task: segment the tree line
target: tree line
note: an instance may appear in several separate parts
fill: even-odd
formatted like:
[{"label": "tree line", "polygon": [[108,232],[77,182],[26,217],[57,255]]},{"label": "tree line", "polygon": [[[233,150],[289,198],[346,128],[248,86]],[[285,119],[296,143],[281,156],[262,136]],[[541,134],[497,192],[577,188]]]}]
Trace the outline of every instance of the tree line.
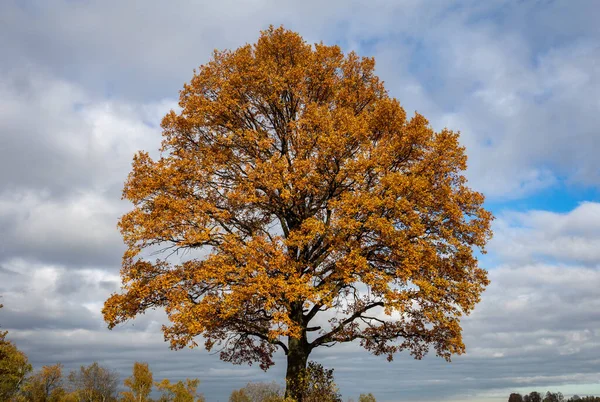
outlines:
[{"label": "tree line", "polygon": [[[62,364],[48,365],[32,373],[29,363],[20,371],[21,375],[7,376],[0,375],[0,383],[2,383],[1,400],[9,402],[205,402],[204,396],[198,392],[199,379],[188,379],[184,381],[171,382],[168,378],[156,382],[148,364],[144,362],[135,362],[130,376],[123,381],[124,391],[119,391],[119,376],[117,372],[104,367],[95,362],[88,366],[82,366],[65,376]],[[342,398],[333,380],[333,369],[324,369],[321,365],[311,362],[308,366],[307,374],[303,379],[305,383],[303,400],[309,402],[342,402]],[[232,391],[228,402],[294,402],[293,398],[284,398],[284,388],[274,382],[272,383],[250,383],[240,389]],[[375,396],[368,394],[360,394],[358,402],[376,402]],[[154,390],[158,391],[159,397],[155,399],[150,396]],[[351,399],[347,402],[355,402]]]},{"label": "tree line", "polygon": [[[166,378],[158,382],[154,382],[152,373],[147,363],[134,362],[132,375],[124,380],[123,384],[126,390],[119,392],[119,373],[102,366],[97,362],[84,366],[65,375],[62,364],[48,365],[34,372],[23,353],[17,351],[11,355],[0,354],[0,400],[8,402],[204,402],[203,396],[197,392],[200,381],[196,379],[188,379],[184,381],[172,382]],[[16,348],[4,339],[0,348],[15,352]],[[158,399],[151,399],[150,395],[155,387],[160,395]],[[18,360],[10,357],[20,356]]]},{"label": "tree line", "polygon": [[518,393],[511,393],[509,397],[508,402],[600,402],[600,397],[592,396],[585,396],[581,397],[578,395],[574,395],[570,398],[566,399],[562,393],[558,392],[554,393],[549,391],[544,395],[535,391],[528,394],[522,395]]},{"label": "tree line", "polygon": [[[198,392],[200,379],[187,379],[183,381],[171,382],[168,378],[156,382],[148,364],[144,362],[135,362],[130,376],[123,380],[123,391],[119,390],[119,373],[103,366],[96,362],[65,374],[63,364],[46,365],[34,372],[26,354],[19,350],[14,343],[6,338],[8,332],[3,330],[0,334],[0,401],[5,402],[205,402],[204,396]],[[333,369],[326,369],[321,365],[310,361],[304,373],[297,378],[302,390],[302,400],[306,402],[342,402],[341,394],[334,381]],[[285,397],[285,388],[275,383],[251,383],[231,393],[229,402],[294,402],[294,399]],[[359,395],[358,402],[377,402],[371,393]],[[152,393],[159,394],[157,400],[151,397]]]}]

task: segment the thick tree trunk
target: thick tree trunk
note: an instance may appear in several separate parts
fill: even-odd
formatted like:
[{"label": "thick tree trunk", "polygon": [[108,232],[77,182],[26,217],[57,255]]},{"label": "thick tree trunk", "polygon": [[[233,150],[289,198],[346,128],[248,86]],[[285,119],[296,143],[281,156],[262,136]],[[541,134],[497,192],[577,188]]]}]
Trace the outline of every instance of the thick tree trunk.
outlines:
[{"label": "thick tree trunk", "polygon": [[297,402],[302,402],[304,389],[303,380],[311,348],[308,342],[306,334],[306,325],[303,314],[303,305],[302,301],[296,301],[291,304],[290,309],[290,318],[303,328],[298,338],[288,337],[287,369],[286,374],[286,387],[285,398],[292,398]]},{"label": "thick tree trunk", "polygon": [[302,379],[306,376],[304,374],[307,364],[310,349],[304,333],[301,339],[293,338],[288,338],[288,345],[287,366],[286,377],[286,387],[285,396],[286,398],[291,397],[297,402],[302,402],[303,396],[303,388],[304,388]]}]

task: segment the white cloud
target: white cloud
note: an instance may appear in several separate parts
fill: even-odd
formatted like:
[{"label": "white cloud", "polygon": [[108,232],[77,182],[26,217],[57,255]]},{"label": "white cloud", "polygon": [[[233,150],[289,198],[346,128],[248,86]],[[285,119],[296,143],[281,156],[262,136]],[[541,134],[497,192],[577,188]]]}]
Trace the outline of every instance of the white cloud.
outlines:
[{"label": "white cloud", "polygon": [[530,263],[540,259],[550,259],[561,262],[568,262],[573,261],[600,266],[600,203],[592,202],[582,202],[578,207],[567,213],[556,213],[548,211],[530,211],[525,213],[509,212],[500,215],[499,219],[494,223],[495,235],[489,246],[490,251],[500,256],[503,260]]},{"label": "white cloud", "polygon": [[89,2],[76,5],[60,1],[37,12],[8,3],[3,6],[4,29],[11,32],[11,42],[5,44],[8,54],[0,66],[9,71],[20,71],[23,65],[41,66],[50,74],[80,84],[97,96],[107,93],[118,98],[152,100],[175,96],[182,83],[191,79],[191,70],[207,60],[214,48],[234,48],[257,37],[259,29],[282,23],[304,35],[311,42],[326,40],[377,58],[379,71],[394,96],[398,96],[409,112],[418,109],[439,129],[445,125],[463,132],[463,141],[470,156],[470,176],[473,186],[494,198],[518,198],[554,184],[565,177],[570,181],[596,186],[600,181],[600,173],[595,163],[598,132],[595,122],[600,106],[595,95],[600,89],[600,74],[594,63],[599,55],[593,19],[595,3],[581,1],[579,7],[567,7],[557,2],[541,5],[504,2],[450,2],[433,6],[414,1],[381,1],[367,5],[361,2],[298,3],[263,0],[233,6],[230,1],[191,3],[174,7],[165,3],[144,4],[115,2]]},{"label": "white cloud", "polygon": [[142,104],[105,100],[92,97],[80,85],[25,68],[22,72],[4,75],[0,80],[0,143],[4,157],[0,161],[0,194],[22,188],[46,190],[55,195],[91,188],[97,191],[107,191],[122,183],[129,169],[133,153],[140,149],[156,150],[160,141],[160,130],[157,126],[163,115],[177,103],[164,100]]},{"label": "white cloud", "polygon": [[94,98],[79,85],[26,69],[18,74],[9,74],[0,78],[0,96],[3,108],[0,108],[0,140],[3,156],[0,160],[0,229],[7,238],[0,246],[0,259],[18,257],[79,265],[118,265],[123,248],[116,226],[117,220],[130,205],[120,199],[120,191],[130,169],[133,153],[144,148],[157,156],[161,138],[158,124],[166,111],[177,106],[174,100],[167,100],[138,104]]},{"label": "white cloud", "polygon": [[90,192],[72,195],[64,199],[58,200],[31,191],[0,199],[0,223],[4,223],[10,236],[3,248],[6,254],[20,253],[27,256],[43,255],[47,257],[51,254],[69,253],[82,254],[82,259],[96,253],[118,253],[120,249],[120,240],[115,223],[120,211],[119,205],[108,201],[100,194]]}]

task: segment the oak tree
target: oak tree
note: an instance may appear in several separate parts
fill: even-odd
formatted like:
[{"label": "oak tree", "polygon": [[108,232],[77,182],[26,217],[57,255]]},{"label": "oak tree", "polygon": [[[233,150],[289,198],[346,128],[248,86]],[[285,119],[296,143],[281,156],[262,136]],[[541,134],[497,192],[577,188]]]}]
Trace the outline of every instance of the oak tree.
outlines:
[{"label": "oak tree", "polygon": [[394,354],[406,350],[419,359],[432,347],[445,360],[466,350],[461,335],[460,318],[472,310],[488,282],[485,269],[480,268],[474,251],[483,249],[490,236],[491,214],[483,208],[484,196],[466,186],[466,152],[459,142],[459,133],[446,129],[435,132],[420,113],[408,118],[399,101],[390,96],[374,71],[374,59],[343,53],[338,46],[309,45],[297,33],[274,27],[262,32],[256,44],[216,53],[180,91],[180,111],[171,111],[162,119],[163,141],[158,159],[143,151],[136,155],[122,195],[135,206],[118,223],[127,248],[122,263],[122,291],[107,299],[102,313],[110,328],[151,308],[164,307],[171,324],[162,329],[173,348],[195,345],[201,335],[208,350],[219,346],[221,359],[237,364],[258,362],[264,370],[273,364],[273,353],[280,348],[287,355],[287,396],[302,397],[294,382],[306,367],[309,355],[315,348],[358,340],[367,351],[392,358]]}]

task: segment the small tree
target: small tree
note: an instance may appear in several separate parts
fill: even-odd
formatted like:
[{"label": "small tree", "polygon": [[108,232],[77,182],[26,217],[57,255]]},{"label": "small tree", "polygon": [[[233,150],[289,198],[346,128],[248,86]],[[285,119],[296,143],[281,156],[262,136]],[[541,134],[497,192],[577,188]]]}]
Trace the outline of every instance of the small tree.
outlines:
[{"label": "small tree", "polygon": [[176,383],[171,383],[168,379],[164,379],[160,382],[155,384],[162,394],[158,402],[204,402],[204,397],[196,392],[201,380],[196,379],[187,379],[185,381],[179,381]]},{"label": "small tree", "polygon": [[132,376],[125,379],[123,384],[131,390],[122,393],[122,400],[125,402],[147,402],[153,386],[153,375],[149,368],[148,363],[135,362],[133,368]]},{"label": "small tree", "polygon": [[314,362],[309,362],[307,367],[304,371],[304,374],[299,377],[298,383],[293,386],[301,390],[301,400],[305,402],[342,402],[341,395],[334,381],[333,373],[334,369],[324,369],[322,365]]},{"label": "small tree", "polygon": [[66,393],[63,387],[63,380],[62,365],[60,363],[50,366],[43,366],[42,369],[35,373],[26,380],[21,393],[27,402],[63,402]]},{"label": "small tree", "polygon": [[230,402],[233,402],[232,398],[236,400],[244,401],[248,400],[248,402],[275,402],[283,400],[284,391],[277,383],[273,382],[271,383],[249,383],[243,388],[237,391],[232,392],[230,398]]},{"label": "small tree", "polygon": [[523,402],[523,398],[521,394],[517,393],[511,393],[509,397],[508,402]]},{"label": "small tree", "polygon": [[564,402],[564,398],[563,394],[559,392],[557,393],[553,393],[549,391],[548,390],[542,402]]},{"label": "small tree", "polygon": [[524,402],[542,402],[542,397],[540,393],[535,391],[531,392],[526,397],[526,401]]},{"label": "small tree", "polygon": [[[19,391],[27,375],[33,369],[29,363],[27,356],[22,352],[10,341],[6,338],[8,331],[0,331],[0,401],[8,401]],[[4,306],[0,303],[0,309]]]},{"label": "small tree", "polygon": [[368,393],[370,394],[361,394],[359,397],[359,401],[357,402],[376,402],[376,400],[372,393]]},{"label": "small tree", "polygon": [[74,398],[80,402],[113,402],[117,400],[118,374],[101,366],[96,362],[88,366],[81,366],[79,370],[73,371],[69,374],[68,379],[72,393],[70,398]]},{"label": "small tree", "polygon": [[241,389],[232,391],[232,392],[229,398],[229,402],[252,402],[252,401],[243,388]]}]

